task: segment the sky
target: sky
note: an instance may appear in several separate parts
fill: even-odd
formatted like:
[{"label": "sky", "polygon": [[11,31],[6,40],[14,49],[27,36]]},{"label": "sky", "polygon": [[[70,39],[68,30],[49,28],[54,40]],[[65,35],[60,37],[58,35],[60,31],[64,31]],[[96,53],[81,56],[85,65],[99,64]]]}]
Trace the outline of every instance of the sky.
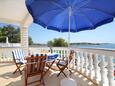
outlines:
[{"label": "sky", "polygon": [[[72,43],[83,42],[98,43],[115,43],[115,20],[111,23],[110,23],[103,25],[99,27],[94,30],[90,30],[73,33],[70,33],[70,42]],[[67,31],[66,33],[56,32],[58,31],[49,30],[45,28],[44,28],[39,25],[32,23],[29,27],[28,34],[29,32],[29,36],[31,36],[35,44],[36,43],[44,43],[46,44],[49,40],[53,40],[55,38],[61,38],[59,37],[66,39],[64,40],[68,41],[68,35]]]},{"label": "sky", "polygon": [[[115,20],[111,23],[110,23],[103,25],[99,27],[94,30],[90,30],[73,33],[70,33],[70,42],[72,43],[83,42],[98,43],[114,43],[115,45]],[[68,40],[68,35],[67,31],[66,33],[56,32],[58,31],[49,30],[45,28],[41,27],[41,26],[34,23],[33,23],[29,26],[28,31],[29,36],[31,36],[34,43],[38,43],[45,44],[50,40],[53,40],[55,38],[62,38],[66,40],[67,42]],[[0,26],[2,26],[5,24],[0,24]]]}]

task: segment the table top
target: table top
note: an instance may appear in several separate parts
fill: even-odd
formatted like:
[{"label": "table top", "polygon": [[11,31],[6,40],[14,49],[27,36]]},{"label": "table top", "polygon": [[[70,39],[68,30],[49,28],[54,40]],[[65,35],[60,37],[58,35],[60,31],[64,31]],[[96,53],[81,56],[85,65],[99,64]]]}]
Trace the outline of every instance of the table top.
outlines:
[{"label": "table top", "polygon": [[57,59],[59,56],[59,54],[55,53],[51,53],[47,54],[47,61],[49,61]]},{"label": "table top", "polygon": [[[47,57],[46,61],[51,61],[51,60],[54,60],[57,59],[59,57],[59,54],[56,53],[36,54],[36,55],[33,55],[33,56],[40,56],[43,55],[43,56],[46,55]],[[32,56],[32,55],[31,56]]]}]

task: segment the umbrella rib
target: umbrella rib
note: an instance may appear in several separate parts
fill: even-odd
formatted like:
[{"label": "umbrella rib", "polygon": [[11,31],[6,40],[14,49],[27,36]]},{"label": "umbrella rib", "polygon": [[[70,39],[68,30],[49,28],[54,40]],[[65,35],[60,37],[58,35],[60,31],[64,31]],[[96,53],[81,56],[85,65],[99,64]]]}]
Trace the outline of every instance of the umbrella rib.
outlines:
[{"label": "umbrella rib", "polygon": [[75,3],[73,2],[75,6],[79,5],[80,3],[84,4],[78,8],[82,8],[80,7],[84,6],[88,4],[90,0],[84,0],[78,3]]},{"label": "umbrella rib", "polygon": [[84,15],[85,14],[81,12],[82,15],[87,18],[90,23],[92,26],[93,28],[94,26],[93,22],[88,16]]},{"label": "umbrella rib", "polygon": [[59,4],[52,1],[51,2],[52,4],[64,10],[66,8],[64,8]]},{"label": "umbrella rib", "polygon": [[68,7],[67,1],[65,0],[66,7],[67,5]]},{"label": "umbrella rib", "polygon": [[[74,21],[77,21],[75,17],[75,15],[73,15],[74,19]],[[77,29],[77,23],[74,22],[74,23],[76,26]],[[77,32],[77,30],[76,28],[74,32]]]},{"label": "umbrella rib", "polygon": [[102,12],[111,16],[114,17],[113,15],[100,9],[94,8],[87,7],[89,8],[87,9],[92,9],[97,11]]},{"label": "umbrella rib", "polygon": [[[90,19],[85,15],[84,14],[83,12],[80,12],[83,16],[87,18],[91,25],[94,27],[93,21]],[[76,15],[75,13],[74,15]]]},{"label": "umbrella rib", "polygon": [[[92,26],[93,29],[94,27],[94,26],[90,19],[85,16],[82,14],[85,18],[86,17]],[[75,33],[76,32],[78,32],[80,31],[78,30],[82,28],[80,28],[76,29]],[[75,21],[77,22],[77,19],[74,18]],[[77,27],[77,23],[76,23],[76,27]],[[75,15],[74,14],[74,16],[75,16]]]},{"label": "umbrella rib", "polygon": [[[44,25],[46,26],[47,28],[49,24],[54,18],[53,16],[53,18],[49,20],[47,24]],[[54,16],[60,15],[58,14],[63,13],[61,12],[57,14]],[[42,16],[45,14],[47,13],[45,13],[41,15]],[[56,10],[51,10],[54,11]],[[63,10],[63,12],[64,12],[64,11]],[[40,21],[41,21],[41,20],[40,19]],[[39,16],[39,17],[40,17],[40,16]]]},{"label": "umbrella rib", "polygon": [[[48,23],[53,22],[51,21],[55,18],[51,18],[53,19],[49,21],[51,22],[48,22],[47,26],[48,25],[50,24]],[[61,12],[62,13],[65,11]],[[58,13],[57,15],[59,15]],[[61,31],[61,30],[60,29],[60,31]]]},{"label": "umbrella rib", "polygon": [[[59,4],[52,1],[51,2],[52,4],[58,7],[60,7],[56,9],[53,9],[46,11],[40,15],[39,16],[39,17],[45,13],[46,13],[53,10],[58,10],[60,8],[60,9],[65,10],[65,8],[64,8],[60,5]],[[36,17],[38,17],[37,15]]]},{"label": "umbrella rib", "polygon": [[46,11],[42,13],[40,14],[42,15],[38,15],[35,17],[40,17],[49,12],[59,10],[61,9],[56,8],[58,9],[53,9]]}]

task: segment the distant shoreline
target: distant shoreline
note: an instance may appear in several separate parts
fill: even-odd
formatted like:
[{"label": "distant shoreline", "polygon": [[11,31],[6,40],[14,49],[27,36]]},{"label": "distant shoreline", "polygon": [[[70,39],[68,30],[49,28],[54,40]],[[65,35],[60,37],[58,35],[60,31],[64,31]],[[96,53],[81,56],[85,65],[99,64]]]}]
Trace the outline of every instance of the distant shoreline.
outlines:
[{"label": "distant shoreline", "polygon": [[[109,43],[91,43],[84,42],[80,43],[70,43],[70,47],[77,48],[82,48],[93,49],[97,49],[110,50],[115,50],[115,44]],[[6,48],[4,47],[9,48],[16,47],[14,48],[18,47],[16,48],[20,47],[20,43],[10,43],[10,45],[9,47],[6,43],[1,43],[0,48]],[[32,44],[34,45],[29,45],[29,47],[48,47],[47,44]],[[4,45],[6,44],[6,46]],[[2,47],[2,45],[3,45],[3,46]]]}]

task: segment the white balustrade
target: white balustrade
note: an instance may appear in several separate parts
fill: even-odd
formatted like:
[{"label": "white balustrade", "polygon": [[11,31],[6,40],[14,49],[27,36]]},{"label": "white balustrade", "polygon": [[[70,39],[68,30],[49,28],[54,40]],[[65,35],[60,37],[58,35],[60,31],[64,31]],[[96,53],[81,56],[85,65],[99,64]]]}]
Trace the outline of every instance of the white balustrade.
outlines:
[{"label": "white balustrade", "polygon": [[63,55],[63,50],[60,50],[60,56],[62,59]]},{"label": "white balustrade", "polygon": [[101,78],[100,85],[103,86],[107,86],[107,81],[106,78],[107,80],[106,69],[105,67],[107,66],[107,63],[105,61],[105,56],[103,56],[101,57],[100,68]]},{"label": "white balustrade", "polygon": [[89,55],[89,77],[92,78],[92,74],[93,70],[92,72],[93,67],[93,63],[92,54],[91,52]]},{"label": "white balustrade", "polygon": [[108,78],[109,86],[115,86],[115,84],[114,81],[115,83],[114,78],[114,72],[113,61],[113,57],[108,57],[108,64],[107,68],[108,70]]},{"label": "white balustrade", "polygon": [[[75,51],[75,59],[74,59],[73,63],[75,66],[75,60],[76,58],[76,68],[78,72],[79,70],[79,73],[84,75],[89,78],[90,78],[91,81],[95,80],[95,81],[98,85],[105,86],[114,86],[114,84],[115,80],[113,80],[114,76],[113,75],[113,66],[115,66],[115,64],[113,64],[113,57],[115,60],[115,51],[106,50],[92,49],[86,49],[70,48]],[[44,52],[45,53],[51,52],[52,51],[53,53],[57,53],[61,56],[59,57],[68,57],[68,56],[70,52],[68,48],[62,47],[52,47],[51,49],[48,47],[29,47],[29,51],[30,55],[34,55],[39,54]],[[12,51],[15,49],[21,49],[18,47],[13,48],[9,47],[11,48],[0,48],[0,62],[11,61],[12,61]],[[108,56],[108,60],[106,62],[105,59],[106,57],[106,60]],[[107,62],[108,63],[108,67],[107,64]],[[107,69],[106,67],[107,66]]]},{"label": "white balustrade", "polygon": [[98,84],[99,82],[99,69],[98,65],[99,63],[98,58],[98,54],[95,54],[94,57],[94,71],[95,75],[94,79]]},{"label": "white balustrade", "polygon": [[76,65],[77,63],[76,68],[79,72],[80,70],[80,55],[79,51],[76,51]]},{"label": "white balustrade", "polygon": [[86,51],[84,58],[84,63],[85,71],[85,75],[88,75],[88,60],[87,53]]},{"label": "white balustrade", "polygon": [[80,54],[80,72],[83,73],[83,52],[78,53]]},{"label": "white balustrade", "polygon": [[73,59],[70,64],[72,65],[70,66],[72,69],[76,69],[75,63],[76,57],[76,53],[73,54]]},{"label": "white balustrade", "polygon": [[66,51],[64,49],[63,54],[64,58],[66,55]]}]

